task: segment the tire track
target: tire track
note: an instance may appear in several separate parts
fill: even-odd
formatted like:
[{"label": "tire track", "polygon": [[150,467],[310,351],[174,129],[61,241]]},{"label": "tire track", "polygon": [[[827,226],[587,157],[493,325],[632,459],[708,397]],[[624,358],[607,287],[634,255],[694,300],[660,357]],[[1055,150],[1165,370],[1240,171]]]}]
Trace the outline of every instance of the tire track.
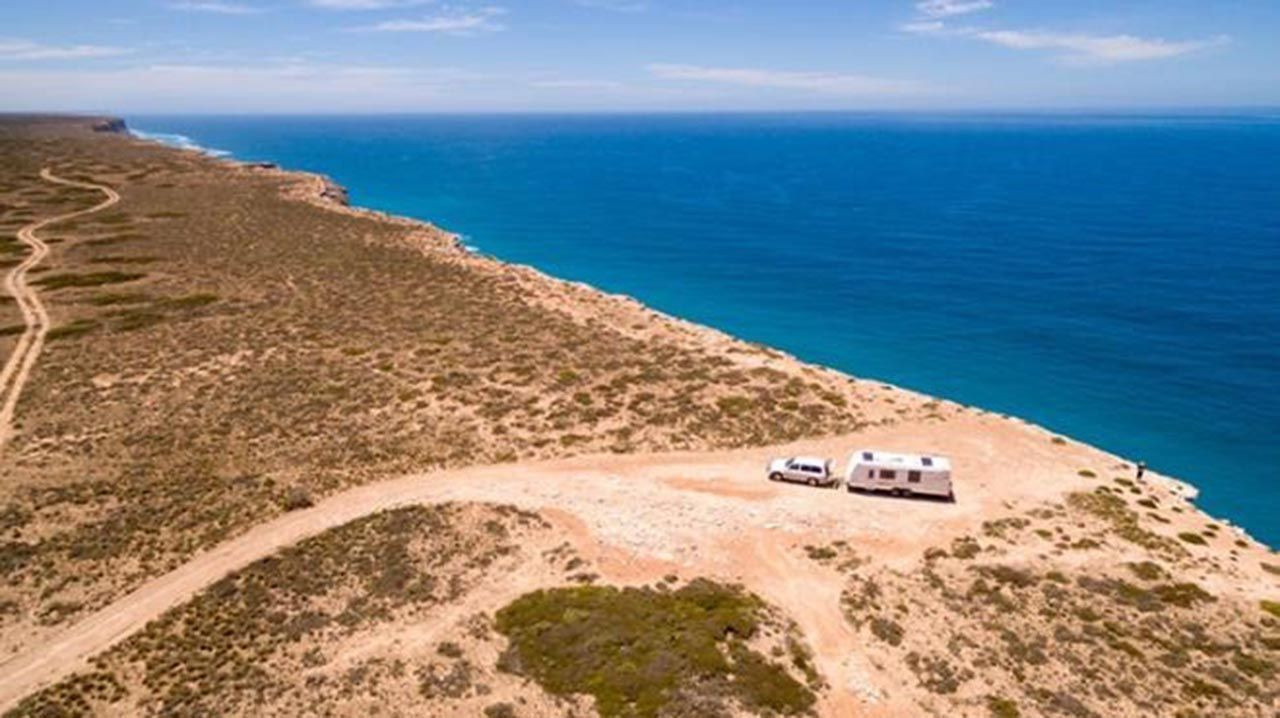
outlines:
[{"label": "tire track", "polygon": [[107,186],[66,179],[54,175],[49,168],[43,168],[40,175],[45,181],[66,186],[101,191],[107,198],[93,207],[36,221],[21,228],[17,235],[18,239],[32,248],[32,252],[6,275],[4,288],[16,301],[22,314],[26,327],[0,373],[0,453],[4,449],[13,432],[12,424],[21,393],[42,350],[49,327],[48,314],[36,291],[27,284],[26,273],[48,255],[49,248],[35,233],[52,224],[101,211],[117,203],[120,199],[119,193]]}]

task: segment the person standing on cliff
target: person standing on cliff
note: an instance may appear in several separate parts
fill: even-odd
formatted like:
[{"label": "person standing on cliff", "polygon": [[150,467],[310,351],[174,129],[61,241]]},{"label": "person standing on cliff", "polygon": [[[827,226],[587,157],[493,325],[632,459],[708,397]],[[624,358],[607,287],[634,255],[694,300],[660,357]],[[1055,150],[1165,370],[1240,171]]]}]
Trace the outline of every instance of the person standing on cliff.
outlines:
[{"label": "person standing on cliff", "polygon": [[1138,480],[1142,480],[1144,476],[1147,467],[1146,466],[1145,461],[1138,461],[1136,468],[1136,477]]}]

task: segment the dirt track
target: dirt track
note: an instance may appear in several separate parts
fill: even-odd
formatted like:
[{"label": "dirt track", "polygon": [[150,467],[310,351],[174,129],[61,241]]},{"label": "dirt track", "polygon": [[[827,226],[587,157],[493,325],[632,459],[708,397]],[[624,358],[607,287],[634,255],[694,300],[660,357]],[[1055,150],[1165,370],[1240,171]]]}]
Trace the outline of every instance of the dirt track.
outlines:
[{"label": "dirt track", "polygon": [[0,452],[2,452],[12,433],[12,424],[19,398],[42,349],[49,326],[49,317],[36,291],[27,284],[25,274],[48,254],[48,246],[36,235],[37,231],[55,223],[97,212],[112,206],[120,200],[118,193],[106,186],[59,178],[45,167],[41,172],[42,179],[56,184],[100,191],[107,195],[104,201],[90,208],[40,220],[25,226],[17,234],[18,239],[32,248],[32,252],[6,275],[5,289],[16,301],[22,313],[26,327],[0,374]]},{"label": "dirt track", "polygon": [[[615,583],[646,583],[671,573],[740,582],[780,608],[800,626],[831,686],[820,709],[823,715],[847,715],[855,705],[867,715],[868,670],[857,663],[858,637],[840,614],[840,576],[805,557],[802,546],[842,539],[889,566],[914,561],[923,550],[974,529],[1003,506],[1030,505],[1057,497],[1080,481],[1074,474],[1078,467],[1115,465],[1117,458],[1081,445],[1054,446],[1046,432],[986,415],[963,413],[945,421],[872,429],[857,435],[777,447],[724,452],[585,457],[537,463],[492,466],[408,476],[345,491],[308,509],[285,514],[205,553],[44,641],[25,647],[0,665],[0,711],[11,707],[24,696],[83,667],[85,662],[225,575],[304,538],[380,510],[412,504],[457,501],[506,503],[546,512],[561,527],[581,554],[594,559],[603,579]],[[805,453],[840,456],[859,446],[948,452],[959,474],[957,504],[872,497],[765,481],[761,469],[769,456]]]}]

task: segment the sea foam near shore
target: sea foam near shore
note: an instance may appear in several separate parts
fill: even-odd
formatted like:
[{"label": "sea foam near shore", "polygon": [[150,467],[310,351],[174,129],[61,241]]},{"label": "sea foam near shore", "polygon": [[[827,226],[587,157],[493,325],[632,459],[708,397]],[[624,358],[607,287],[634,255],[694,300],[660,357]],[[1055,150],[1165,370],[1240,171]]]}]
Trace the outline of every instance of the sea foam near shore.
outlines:
[{"label": "sea foam near shore", "polygon": [[214,157],[229,157],[232,153],[228,151],[214,148],[204,147],[186,135],[174,133],[151,132],[130,128],[129,133],[139,139],[155,142],[179,149],[198,152]]}]

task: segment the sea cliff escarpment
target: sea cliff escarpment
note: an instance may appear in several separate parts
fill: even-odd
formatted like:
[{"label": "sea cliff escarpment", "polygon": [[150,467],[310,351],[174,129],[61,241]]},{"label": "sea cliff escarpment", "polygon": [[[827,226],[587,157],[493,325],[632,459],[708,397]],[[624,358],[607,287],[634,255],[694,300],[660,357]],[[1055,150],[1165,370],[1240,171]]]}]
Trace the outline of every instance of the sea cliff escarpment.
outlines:
[{"label": "sea cliff escarpment", "polygon": [[[327,178],[212,158],[77,126],[0,122],[0,223],[10,232],[101,200],[39,179],[44,166],[120,191],[119,205],[43,229],[51,247],[36,282],[53,327],[17,414],[17,432],[0,461],[0,553],[7,581],[0,589],[0,707],[25,715],[176,713],[306,715],[628,715],[627,695],[644,695],[658,714],[872,716],[1267,716],[1275,710],[1280,649],[1280,563],[1267,548],[1200,511],[1176,485],[1105,452],[1015,419],[834,372],[537,271],[454,250],[434,226],[348,206]],[[768,481],[761,470],[773,456],[844,456],[859,447],[947,454],[955,467],[956,502],[867,495]],[[25,326],[20,306],[0,302],[0,328]],[[11,350],[20,332],[5,331],[0,349]]]}]

